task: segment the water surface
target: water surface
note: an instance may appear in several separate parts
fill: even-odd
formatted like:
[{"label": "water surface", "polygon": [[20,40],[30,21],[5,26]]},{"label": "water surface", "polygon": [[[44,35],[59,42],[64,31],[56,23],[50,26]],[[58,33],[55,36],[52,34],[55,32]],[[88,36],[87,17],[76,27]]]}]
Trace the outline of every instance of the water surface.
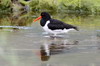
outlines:
[{"label": "water surface", "polygon": [[[79,27],[79,31],[72,31],[67,34],[61,35],[65,37],[59,38],[54,38],[46,37],[44,36],[48,36],[48,34],[44,34],[44,32],[42,28],[40,27],[39,22],[35,23],[32,24],[27,30],[22,28],[22,26],[20,30],[20,28],[20,27],[18,28],[19,30],[9,29],[1,29],[0,32],[0,65],[5,66],[100,66],[100,37],[97,35],[100,34],[99,29],[100,31],[100,23],[98,23],[100,20],[99,18],[94,17],[88,18],[90,17],[84,18],[79,18],[81,17],[73,18],[68,18],[68,17],[60,20],[65,21],[67,22],[78,26]],[[43,48],[44,47],[50,48],[48,50],[50,53],[51,54],[45,57],[42,57],[40,52]],[[43,58],[44,60],[40,59]],[[56,16],[55,18],[57,18]],[[75,23],[72,23],[73,22]]]}]

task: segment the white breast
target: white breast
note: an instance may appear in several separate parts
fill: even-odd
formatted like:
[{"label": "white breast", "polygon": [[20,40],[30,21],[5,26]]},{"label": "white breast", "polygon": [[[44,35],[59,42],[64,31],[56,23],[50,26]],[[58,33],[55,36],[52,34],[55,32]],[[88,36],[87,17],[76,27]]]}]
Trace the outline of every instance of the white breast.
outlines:
[{"label": "white breast", "polygon": [[43,28],[46,32],[51,33],[53,33],[53,31],[49,29],[47,25],[51,22],[48,20]]}]

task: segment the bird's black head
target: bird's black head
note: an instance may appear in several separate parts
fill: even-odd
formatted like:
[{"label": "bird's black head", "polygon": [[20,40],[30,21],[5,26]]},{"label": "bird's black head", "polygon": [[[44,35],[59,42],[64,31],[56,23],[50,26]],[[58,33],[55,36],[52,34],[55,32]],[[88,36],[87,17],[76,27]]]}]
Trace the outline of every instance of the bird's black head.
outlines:
[{"label": "bird's black head", "polygon": [[47,20],[51,19],[51,15],[50,17],[49,13],[46,12],[42,12],[41,15],[43,19]]},{"label": "bird's black head", "polygon": [[35,22],[40,19],[42,18],[43,21],[41,22],[45,22],[51,19],[50,15],[48,15],[50,14],[46,12],[42,12],[40,17],[37,18],[33,21]]}]

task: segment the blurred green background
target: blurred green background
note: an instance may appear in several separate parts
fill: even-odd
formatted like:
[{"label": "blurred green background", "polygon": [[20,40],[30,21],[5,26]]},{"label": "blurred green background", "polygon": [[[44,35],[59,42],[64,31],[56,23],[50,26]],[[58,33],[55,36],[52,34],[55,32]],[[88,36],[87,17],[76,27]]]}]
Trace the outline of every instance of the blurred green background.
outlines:
[{"label": "blurred green background", "polygon": [[58,13],[60,15],[63,15],[64,18],[66,15],[73,15],[77,17],[78,18],[82,16],[82,17],[86,16],[84,17],[93,16],[99,16],[100,14],[100,0],[0,0],[0,25],[9,25],[20,26],[24,26],[29,25],[33,22],[33,18],[35,18],[39,16],[41,12],[45,11],[48,12],[53,15],[57,15],[58,17]]}]

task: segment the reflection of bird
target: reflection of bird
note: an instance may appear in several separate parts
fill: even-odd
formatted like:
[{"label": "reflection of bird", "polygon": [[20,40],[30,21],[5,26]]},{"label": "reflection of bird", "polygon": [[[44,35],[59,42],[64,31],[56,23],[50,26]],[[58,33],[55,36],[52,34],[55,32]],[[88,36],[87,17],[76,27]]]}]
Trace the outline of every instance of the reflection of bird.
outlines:
[{"label": "reflection of bird", "polygon": [[[54,36],[56,36],[56,34],[60,34],[60,33],[67,33],[68,31],[73,30],[73,29],[78,31],[77,27],[69,24],[67,24],[63,22],[55,19],[52,19],[51,16],[47,12],[43,12],[41,13],[41,16],[34,20],[34,22],[40,19],[41,19],[40,24],[46,32],[51,33],[51,34],[54,34]],[[42,18],[42,19],[41,18]]]},{"label": "reflection of bird", "polygon": [[48,61],[51,55],[60,54],[64,52],[66,51],[64,50],[68,50],[74,46],[78,44],[78,41],[76,41],[72,43],[63,43],[57,44],[59,43],[53,43],[53,42],[50,44],[45,44],[41,45],[40,52],[41,56],[41,60],[44,61]]},{"label": "reflection of bird", "polygon": [[41,56],[41,60],[43,61],[47,61],[48,60],[50,56],[50,52],[49,47],[47,44],[43,44],[45,45],[42,45],[40,49],[42,50],[40,50]]},{"label": "reflection of bird", "polygon": [[49,45],[51,55],[52,54],[59,54],[63,52],[65,51],[63,50],[68,50],[74,46],[78,44],[78,41],[74,41],[73,43],[60,43],[62,44],[53,43]]}]

